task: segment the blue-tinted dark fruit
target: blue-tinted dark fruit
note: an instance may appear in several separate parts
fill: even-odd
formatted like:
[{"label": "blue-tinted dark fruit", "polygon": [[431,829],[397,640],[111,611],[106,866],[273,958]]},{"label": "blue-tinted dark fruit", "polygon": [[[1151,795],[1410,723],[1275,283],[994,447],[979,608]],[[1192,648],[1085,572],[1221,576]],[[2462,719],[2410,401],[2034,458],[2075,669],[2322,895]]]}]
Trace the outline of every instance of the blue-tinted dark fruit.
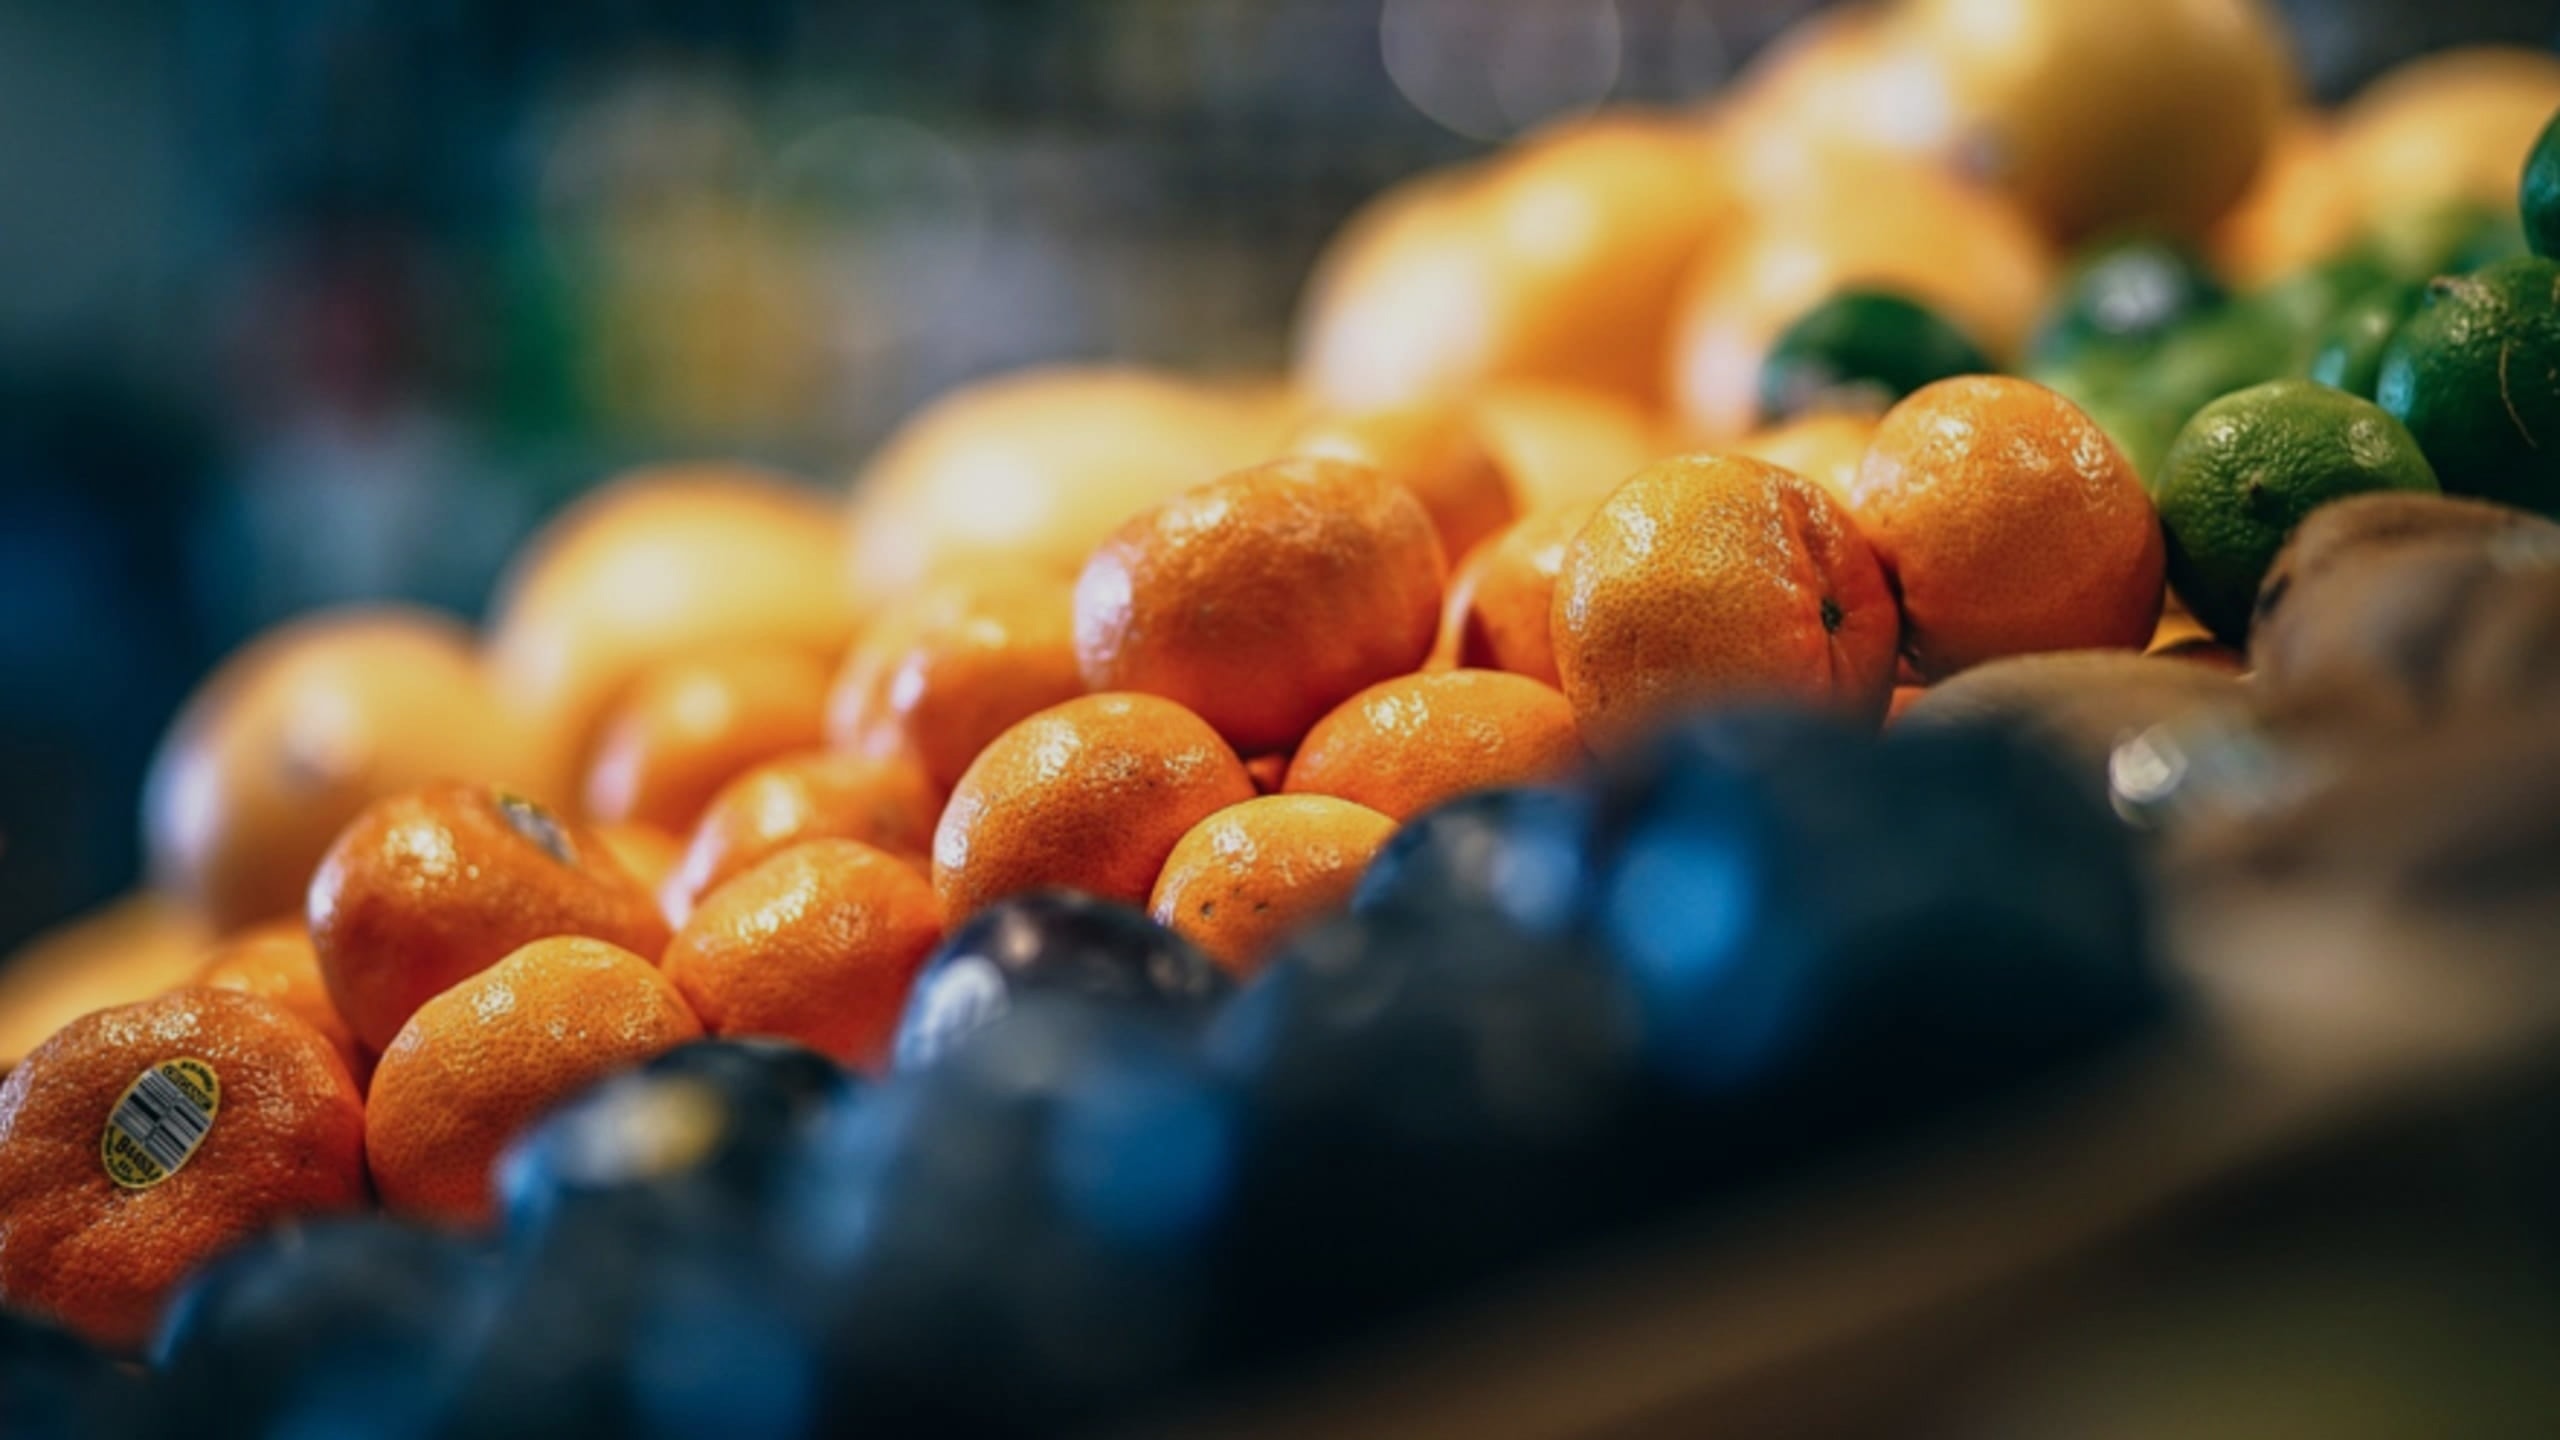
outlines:
[{"label": "blue-tinted dark fruit", "polygon": [[145,1433],[150,1415],[148,1392],[106,1357],[75,1336],[30,1316],[0,1309],[0,1435],[12,1440],[74,1440]]},{"label": "blue-tinted dark fruit", "polygon": [[1206,1323],[1207,1259],[1225,1236],[1241,1139],[1235,1098],[1200,1067],[1185,1041],[1118,1008],[1068,996],[1031,995],[932,1067],[899,1075],[829,1128],[790,1219],[804,1267],[827,1276],[829,1427],[844,1434],[1051,1434],[1196,1372],[1215,1340]]},{"label": "blue-tinted dark fruit", "polygon": [[1672,1087],[1713,1115],[1734,1163],[1748,1168],[1771,1152],[1813,1148],[2035,1077],[2144,1027],[2168,1009],[2168,986],[2152,952],[2142,887],[2129,837],[2059,759],[2007,730],[1960,726],[1875,741],[1805,729],[1795,741],[1771,747],[1761,735],[1736,765],[1712,718],[1667,741],[1649,787],[1619,791],[1611,818],[1616,844],[1594,894],[1595,925],[1641,995],[1650,1064]]},{"label": "blue-tinted dark fruit", "polygon": [[797,1159],[798,1148],[827,1113],[852,1103],[861,1082],[827,1057],[788,1041],[750,1039],[697,1041],[599,1083],[560,1107],[511,1146],[496,1169],[504,1225],[517,1237],[535,1236],[561,1220],[604,1209],[650,1210],[675,1229],[748,1220]]},{"label": "blue-tinted dark fruit", "polygon": [[1553,935],[1569,931],[1578,921],[1585,892],[1591,806],[1579,789],[1525,787],[1482,791],[1453,800],[1412,819],[1388,840],[1363,875],[1350,906],[1355,913],[1424,915],[1471,912],[1495,915],[1534,934]]},{"label": "blue-tinted dark fruit", "polygon": [[202,1437],[430,1433],[492,1318],[500,1277],[500,1265],[483,1247],[452,1235],[372,1217],[286,1226],[218,1258],[186,1285],[167,1309],[151,1355],[171,1414],[183,1419],[183,1434]]},{"label": "blue-tinted dark fruit", "polygon": [[458,1440],[526,1440],[567,1435],[716,1435],[743,1440],[796,1440],[813,1434],[822,1380],[811,1285],[782,1265],[760,1235],[723,1225],[694,1234],[671,1233],[652,1215],[605,1209],[552,1227],[535,1246],[518,1246],[488,1336],[453,1392],[437,1435]]},{"label": "blue-tinted dark fruit", "polygon": [[1193,1024],[1214,1008],[1230,988],[1220,968],[1196,947],[1135,909],[1075,892],[1049,891],[1015,897],[984,910],[949,935],[927,963],[913,986],[895,1044],[895,1067],[905,1070],[928,1064],[1032,994],[1069,994],[1177,1025]]},{"label": "blue-tinted dark fruit", "polygon": [[1219,1299],[1231,1322],[1261,1350],[1330,1340],[1566,1245],[1627,1212],[1637,1153],[1630,1144],[1639,1115],[1640,1028],[1630,995],[1608,964],[1573,941],[1538,938],[1498,918],[1463,911],[1437,917],[1397,912],[1348,917],[1319,927],[1290,946],[1219,1017],[1203,1041],[1211,1064],[1247,1092],[1251,1125],[1235,1244]]}]

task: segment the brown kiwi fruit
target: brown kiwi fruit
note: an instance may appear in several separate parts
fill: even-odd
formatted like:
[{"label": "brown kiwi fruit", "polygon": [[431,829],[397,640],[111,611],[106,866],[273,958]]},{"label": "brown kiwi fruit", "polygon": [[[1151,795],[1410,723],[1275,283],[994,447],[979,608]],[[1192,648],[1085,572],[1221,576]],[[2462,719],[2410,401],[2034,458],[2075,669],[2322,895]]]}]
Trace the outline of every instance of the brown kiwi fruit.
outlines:
[{"label": "brown kiwi fruit", "polygon": [[2474,704],[2510,704],[2538,691],[2560,692],[2560,641],[2540,633],[2560,621],[2534,617],[2557,602],[2538,599],[2560,571],[2560,526],[2499,507],[2421,497],[2387,497],[2414,502],[2359,528],[2313,527],[2356,501],[2326,508],[2307,521],[2262,590],[2250,652],[2270,719],[2287,728],[2400,731]]},{"label": "brown kiwi fruit", "polygon": [[2088,774],[2103,791],[2111,757],[2120,744],[2157,725],[2205,720],[2246,723],[2250,713],[2250,688],[2230,673],[2194,661],[2094,650],[2011,657],[1977,666],[1925,690],[1900,712],[1896,725],[1922,726],[1988,721],[2012,722],[2047,740]]},{"label": "brown kiwi fruit", "polygon": [[2490,545],[2491,575],[2478,591],[2444,663],[2444,685],[2448,707],[2464,710],[2532,711],[2560,705],[2560,544],[2517,543],[2534,532],[2520,530]]},{"label": "brown kiwi fruit", "polygon": [[2265,964],[2258,942],[2283,937],[2308,921],[2330,938],[2417,966],[2433,980],[2448,966],[2522,965],[2551,1005],[2560,1003],[2548,979],[2549,936],[2560,932],[2560,889],[2549,882],[2560,862],[2560,733],[2545,715],[2488,712],[2456,716],[2421,744],[2390,737],[2344,737],[2292,750],[2290,784],[2269,790],[2270,803],[2232,814],[2226,823],[2183,830],[2164,856],[2164,879],[2186,937],[2243,964]]}]

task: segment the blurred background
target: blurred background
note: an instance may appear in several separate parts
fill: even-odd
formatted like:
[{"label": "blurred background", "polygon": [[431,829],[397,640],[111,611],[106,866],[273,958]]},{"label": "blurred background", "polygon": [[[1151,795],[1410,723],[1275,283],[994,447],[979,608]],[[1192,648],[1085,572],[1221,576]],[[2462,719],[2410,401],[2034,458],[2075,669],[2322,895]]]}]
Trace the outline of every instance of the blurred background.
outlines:
[{"label": "blurred background", "polygon": [[[1306,268],[1343,216],[1384,184],[1605,101],[1680,103],[1708,92],[1815,0],[646,0],[539,5],[487,0],[0,0],[0,820],[0,949],[130,884],[138,867],[135,803],[148,750],[191,683],[243,636],[319,603],[398,596],[476,614],[515,541],[580,489],[636,460],[745,454],[836,485],[899,417],[955,382],[1039,360],[1117,358],[1216,372],[1275,369]],[[2389,61],[2461,40],[2560,44],[2552,0],[2288,0],[2305,67],[2323,96],[2342,95]]]}]

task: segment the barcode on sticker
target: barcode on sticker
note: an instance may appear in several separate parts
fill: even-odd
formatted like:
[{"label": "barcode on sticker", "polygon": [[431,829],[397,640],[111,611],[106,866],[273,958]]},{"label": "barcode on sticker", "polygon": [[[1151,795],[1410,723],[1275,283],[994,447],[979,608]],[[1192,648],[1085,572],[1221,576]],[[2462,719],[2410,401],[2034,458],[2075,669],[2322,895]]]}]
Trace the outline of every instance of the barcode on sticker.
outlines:
[{"label": "barcode on sticker", "polygon": [[167,1179],[190,1159],[210,1131],[219,1108],[220,1085],[210,1066],[199,1060],[183,1059],[165,1062],[139,1075],[112,1110],[101,1146],[102,1160],[111,1179],[125,1188],[147,1188]]}]

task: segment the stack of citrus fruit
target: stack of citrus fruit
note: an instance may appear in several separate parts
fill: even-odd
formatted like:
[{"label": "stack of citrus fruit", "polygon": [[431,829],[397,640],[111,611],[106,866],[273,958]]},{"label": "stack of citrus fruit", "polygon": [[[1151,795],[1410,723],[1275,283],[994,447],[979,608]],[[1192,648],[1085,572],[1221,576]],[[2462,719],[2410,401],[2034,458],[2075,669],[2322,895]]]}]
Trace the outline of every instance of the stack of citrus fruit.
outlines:
[{"label": "stack of citrus fruit", "polygon": [[[365,1205],[466,1228],[500,1215],[507,1147],[574,1092],[698,1038],[797,1042],[816,1074],[893,1069],[1055,988],[1193,1022],[1236,982],[1276,969],[1280,1029],[1229,1034],[1253,1075],[1289,1021],[1326,1028],[1405,993],[1325,990],[1390,939],[1428,949],[1397,887],[1468,896],[1532,951],[1581,914],[1647,1005],[1699,1026],[1728,924],[1629,921],[1712,896],[1802,904],[1724,850],[1801,842],[1861,804],[1961,848],[1959,773],[2002,796],[2036,765],[1993,749],[1871,750],[1875,728],[2000,712],[2108,756],[2122,731],[2199,713],[2256,725],[2425,727],[2449,713],[2560,693],[2560,213],[2560,61],[2507,53],[2425,61],[2328,116],[2302,101],[2268,9],[2252,0],[1889,0],[1790,48],[1698,116],[1598,116],[1392,193],[1348,229],[1309,290],[1294,384],[1210,384],[1127,371],[1057,371],[991,382],[933,405],[872,461],[843,513],[766,473],[714,466],[639,473],[604,487],[539,536],[503,587],[488,634],[400,610],[313,617],[251,645],[205,684],[168,731],[145,813],[159,895],[64,943],[0,987],[0,1038],[23,1058],[0,1091],[0,1299],[130,1350],[171,1288],[214,1253],[283,1218]],[[1175,1140],[1145,1166],[1057,1181],[1141,1228],[1189,1203],[1146,1188],[1222,1162],[1222,1115],[1141,1032],[1159,1070],[1116,1074],[1069,1117],[1085,1141],[1160,1121]],[[1713,846],[1687,832],[1686,765],[1782,768],[1818,748],[1819,816],[1733,776]],[[1559,1045],[1618,1034],[1598,1001],[1535,966],[1502,1023],[1591,1022]],[[1766,700],[1819,712],[1764,752],[1749,728],[1658,742],[1689,710]],[[710,1150],[700,1100],[652,1083],[645,1133],[668,1174]],[[966,1104],[998,1112],[1066,1073],[1036,1033]],[[2089,955],[2123,939],[2109,888],[2080,913],[2032,916]],[[1594,760],[1624,855],[1557,807]],[[1914,882],[1848,868],[1841,915],[1886,914]],[[1403,1073],[1357,1048],[1283,1100],[1330,1107],[1344,1075]],[[1438,1044],[1482,1016],[1404,1015]],[[1942,873],[1947,907],[1990,903]],[[1361,905],[1379,928],[1321,928]]]}]

